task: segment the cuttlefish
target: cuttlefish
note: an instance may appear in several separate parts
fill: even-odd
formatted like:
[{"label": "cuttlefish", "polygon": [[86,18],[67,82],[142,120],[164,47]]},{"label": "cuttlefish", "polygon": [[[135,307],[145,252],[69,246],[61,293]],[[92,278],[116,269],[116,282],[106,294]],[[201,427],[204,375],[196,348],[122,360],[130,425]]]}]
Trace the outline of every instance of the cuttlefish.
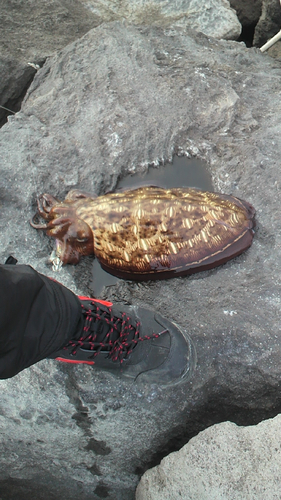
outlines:
[{"label": "cuttlefish", "polygon": [[[109,193],[98,197],[74,190],[70,191],[63,202],[48,194],[42,194],[37,201],[38,211],[30,222],[33,227],[46,230],[46,234],[55,238],[56,242],[55,258],[62,264],[77,264],[82,256],[94,254],[104,270],[118,277],[139,280],[166,278],[189,274],[215,267],[242,253],[252,244],[255,209],[247,202],[233,196],[187,188],[175,188],[167,189],[151,186],[146,186],[131,190]],[[44,220],[43,224],[36,221],[39,215]]]}]

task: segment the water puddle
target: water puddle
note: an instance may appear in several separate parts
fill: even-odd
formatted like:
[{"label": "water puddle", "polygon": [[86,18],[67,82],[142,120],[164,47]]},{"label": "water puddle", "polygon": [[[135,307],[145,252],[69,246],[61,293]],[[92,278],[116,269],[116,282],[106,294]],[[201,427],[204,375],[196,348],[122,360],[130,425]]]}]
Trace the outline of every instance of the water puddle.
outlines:
[{"label": "water puddle", "polygon": [[143,184],[160,186],[164,188],[183,187],[195,187],[202,190],[213,191],[212,180],[209,172],[205,163],[200,160],[183,157],[174,156],[172,163],[166,164],[156,168],[152,167],[148,169],[147,173],[143,174],[128,175],[118,182],[116,189],[131,189],[139,186]]},{"label": "water puddle", "polygon": [[[212,179],[205,162],[197,159],[191,159],[184,157],[174,156],[173,161],[157,168],[150,167],[145,174],[128,175],[118,182],[115,190],[124,189],[133,189],[143,185],[152,185],[165,188],[180,187],[194,187],[202,190],[213,191]],[[115,285],[120,280],[102,269],[97,259],[94,259],[92,271],[93,277],[91,284],[91,288],[95,297],[99,297],[104,287]]]}]

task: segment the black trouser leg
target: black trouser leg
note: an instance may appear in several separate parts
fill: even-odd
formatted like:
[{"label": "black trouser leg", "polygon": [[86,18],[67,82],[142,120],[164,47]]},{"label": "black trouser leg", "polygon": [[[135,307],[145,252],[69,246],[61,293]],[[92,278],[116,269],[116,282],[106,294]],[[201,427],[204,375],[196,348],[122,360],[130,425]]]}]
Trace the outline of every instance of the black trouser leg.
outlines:
[{"label": "black trouser leg", "polygon": [[55,352],[67,344],[68,340],[74,337],[81,327],[81,305],[76,296],[69,290],[58,283],[38,273],[29,266],[21,265],[0,265],[0,378],[5,379],[13,376],[24,369]]}]

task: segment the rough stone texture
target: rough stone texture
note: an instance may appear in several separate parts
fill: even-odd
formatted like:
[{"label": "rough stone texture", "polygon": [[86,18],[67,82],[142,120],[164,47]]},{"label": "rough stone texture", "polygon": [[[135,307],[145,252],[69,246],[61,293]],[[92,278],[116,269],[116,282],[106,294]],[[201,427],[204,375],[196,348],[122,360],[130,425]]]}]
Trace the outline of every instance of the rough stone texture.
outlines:
[{"label": "rough stone texture", "polygon": [[261,14],[262,6],[262,0],[230,0],[230,4],[232,8],[236,10],[238,18],[243,27],[248,27],[256,24],[259,20]]},{"label": "rough stone texture", "polygon": [[139,483],[136,493],[136,500],[263,500],[267,498],[274,500],[280,500],[280,480],[281,458],[280,446],[281,436],[281,414],[273,419],[264,421],[255,426],[247,427],[239,427],[232,423],[228,422],[215,425],[207,429],[194,438],[178,452],[173,453],[162,460],[160,465],[146,472]]},{"label": "rough stone texture", "polygon": [[149,283],[120,282],[100,294],[119,303],[134,303],[153,308],[174,320],[192,336],[198,355],[197,369],[191,380],[171,389],[148,385],[130,384],[88,367],[63,366],[52,360],[45,360],[10,380],[1,382],[0,421],[2,438],[0,448],[0,483],[7,498],[34,499],[53,500],[79,498],[83,500],[103,498],[118,500],[131,500],[140,474],[170,452],[183,446],[188,439],[207,426],[229,418],[241,424],[257,423],[263,416],[271,416],[279,412],[281,379],[280,310],[281,243],[280,200],[281,103],[279,94],[281,71],[279,64],[256,49],[245,49],[244,44],[209,39],[204,35],[179,29],[141,28],[115,23],[100,26],[49,59],[36,75],[20,113],[10,118],[0,131],[1,170],[0,255],[2,263],[11,252],[23,263],[29,263],[42,272],[55,277],[72,289],[87,293],[91,284],[92,257],[85,259],[76,267],[67,266],[57,277],[46,263],[52,244],[47,237],[31,228],[28,221],[34,211],[35,196],[44,191],[61,197],[73,187],[100,193],[115,186],[118,177],[128,172],[145,170],[148,164],[156,164],[172,157],[174,151],[206,160],[216,189],[249,200],[257,209],[257,233],[252,246],[246,253],[218,269],[189,277]]},{"label": "rough stone texture", "polygon": [[187,27],[195,29],[209,36],[226,39],[237,39],[241,32],[241,26],[234,10],[230,8],[228,0],[207,0],[203,2],[200,0],[179,0],[175,1],[167,0],[122,0],[117,2],[114,0],[103,0],[102,2],[95,0],[79,0],[83,3],[96,15],[105,21],[109,21],[125,19],[130,23],[144,25],[151,25],[163,27]]},{"label": "rough stone texture", "polygon": [[279,41],[276,43],[271,47],[267,50],[267,54],[271,57],[275,59],[279,60],[280,63],[281,59],[281,42]]},{"label": "rough stone texture", "polygon": [[129,22],[149,25],[153,24],[161,26],[190,26],[216,38],[237,39],[241,31],[241,27],[234,11],[230,9],[228,0],[209,0],[203,3],[197,0],[183,0],[179,2],[158,0],[125,0],[116,2],[111,0],[100,1],[70,0],[52,0],[47,2],[43,0],[2,0],[0,15],[1,26],[0,39],[0,105],[5,108],[0,108],[0,127],[6,120],[7,112],[6,108],[13,112],[19,111],[22,100],[34,76],[36,69],[27,63],[42,66],[45,58],[80,37],[88,31],[102,23],[113,20],[128,19]]},{"label": "rough stone texture", "polygon": [[[1,0],[0,21],[1,25],[0,36],[0,105],[4,106],[13,111],[18,111],[23,97],[37,70],[27,63],[42,65],[47,56],[60,49],[84,34],[99,23],[96,16],[88,11],[78,0],[32,0]],[[5,121],[7,113],[4,109],[0,109],[0,126]]]},{"label": "rough stone texture", "polygon": [[278,32],[281,28],[281,9],[280,0],[263,0],[262,5],[262,11],[261,16],[257,25],[255,29],[254,44],[260,47],[260,46],[264,44]]}]

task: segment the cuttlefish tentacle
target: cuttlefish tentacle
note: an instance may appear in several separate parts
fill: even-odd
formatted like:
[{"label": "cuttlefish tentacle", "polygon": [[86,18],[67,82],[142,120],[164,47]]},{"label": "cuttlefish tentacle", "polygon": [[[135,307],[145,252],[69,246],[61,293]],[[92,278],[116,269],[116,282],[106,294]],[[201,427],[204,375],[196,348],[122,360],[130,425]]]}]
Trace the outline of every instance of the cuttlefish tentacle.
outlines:
[{"label": "cuttlefish tentacle", "polygon": [[232,196],[186,188],[163,189],[158,187],[144,186],[134,190],[112,193],[97,197],[74,190],[69,192],[63,203],[47,193],[39,197],[36,217],[41,216],[47,223],[43,224],[36,223],[32,218],[31,225],[37,229],[45,229],[47,234],[56,239],[56,254],[62,263],[78,263],[82,255],[95,254],[104,269],[120,277],[139,280],[163,278],[192,273],[217,266],[238,255],[252,244],[254,223],[254,208],[248,203]]}]

